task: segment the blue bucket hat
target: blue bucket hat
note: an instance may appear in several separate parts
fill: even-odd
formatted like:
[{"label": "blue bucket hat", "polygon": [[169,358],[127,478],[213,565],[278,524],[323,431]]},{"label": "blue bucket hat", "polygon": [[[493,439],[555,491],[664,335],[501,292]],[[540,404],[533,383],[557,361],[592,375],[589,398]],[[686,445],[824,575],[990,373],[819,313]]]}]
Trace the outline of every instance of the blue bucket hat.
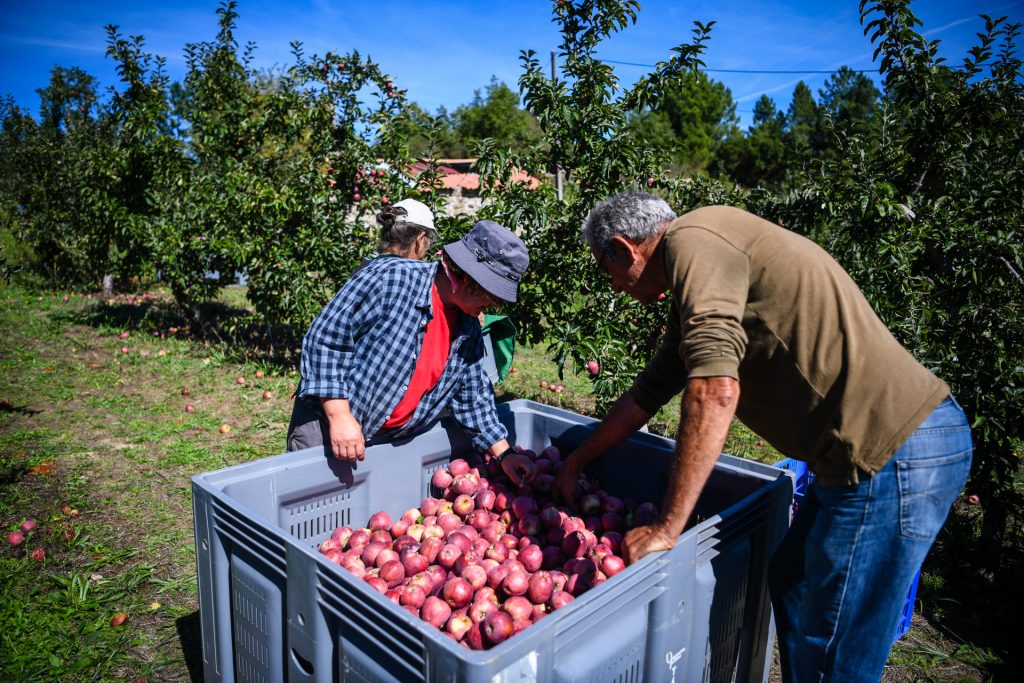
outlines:
[{"label": "blue bucket hat", "polygon": [[444,251],[451,260],[477,283],[492,295],[508,302],[516,302],[519,283],[529,263],[529,256],[525,245],[520,238],[506,228],[492,221],[483,220],[476,223],[464,237],[443,247]]}]

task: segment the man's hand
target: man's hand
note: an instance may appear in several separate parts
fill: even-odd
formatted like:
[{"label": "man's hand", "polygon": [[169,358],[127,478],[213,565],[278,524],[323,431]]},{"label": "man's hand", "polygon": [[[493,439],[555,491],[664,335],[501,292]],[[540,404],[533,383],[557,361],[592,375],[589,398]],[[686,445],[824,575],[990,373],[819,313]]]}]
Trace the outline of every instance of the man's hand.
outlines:
[{"label": "man's hand", "polygon": [[622,557],[628,565],[634,564],[649,553],[673,549],[679,537],[669,533],[657,524],[651,525],[637,527],[627,532],[622,541]]},{"label": "man's hand", "polygon": [[329,399],[322,402],[330,427],[330,445],[335,458],[351,462],[365,460],[365,440],[359,423],[352,415],[348,408],[348,401],[344,399]]},{"label": "man's hand", "polygon": [[561,468],[556,475],[554,485],[555,490],[563,502],[570,505],[574,502],[574,495],[577,482],[582,470],[582,466],[580,458],[574,452],[566,459]]},{"label": "man's hand", "polygon": [[529,457],[517,452],[513,452],[505,456],[501,461],[501,467],[504,472],[517,486],[521,486],[526,482],[532,481],[536,475],[537,471],[536,465]]}]

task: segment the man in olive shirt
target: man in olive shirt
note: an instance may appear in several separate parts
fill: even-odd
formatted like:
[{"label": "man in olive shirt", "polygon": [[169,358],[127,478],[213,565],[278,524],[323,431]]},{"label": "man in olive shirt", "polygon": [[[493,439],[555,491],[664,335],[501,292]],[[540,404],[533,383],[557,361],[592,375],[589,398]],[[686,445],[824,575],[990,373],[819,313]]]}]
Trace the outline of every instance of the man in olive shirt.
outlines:
[{"label": "man in olive shirt", "polygon": [[568,459],[556,482],[563,497],[568,497],[582,468],[645,424],[661,406],[684,389],[674,465],[658,521],[627,533],[622,552],[629,563],[676,544],[721,451],[734,415],[783,454],[808,462],[817,477],[788,534],[773,556],[770,583],[785,681],[879,681],[908,587],[969,473],[972,449],[968,423],[945,383],[926,370],[891,335],[847,273],[815,243],[742,210],[725,206],[704,207],[677,218],[665,201],[648,194],[630,192],[598,204],[584,223],[581,235],[614,288],[648,304],[668,289],[673,300],[667,332],[656,354],[594,432]]}]

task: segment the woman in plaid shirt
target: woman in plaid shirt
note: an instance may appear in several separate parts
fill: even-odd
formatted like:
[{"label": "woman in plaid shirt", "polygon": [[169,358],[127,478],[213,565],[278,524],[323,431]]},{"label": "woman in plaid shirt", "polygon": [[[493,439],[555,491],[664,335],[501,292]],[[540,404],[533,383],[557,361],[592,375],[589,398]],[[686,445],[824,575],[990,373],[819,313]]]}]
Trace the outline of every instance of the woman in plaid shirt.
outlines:
[{"label": "woman in plaid shirt", "polygon": [[497,417],[492,386],[482,364],[483,344],[478,317],[485,308],[516,300],[519,282],[530,261],[525,245],[513,232],[491,221],[480,221],[460,240],[444,246],[440,264],[402,258],[374,259],[364,264],[341,289],[314,321],[303,342],[300,382],[288,435],[289,451],[329,444],[335,458],[352,461],[363,460],[368,439],[389,440],[408,435],[435,422],[446,408],[469,435],[475,447],[500,461],[503,469],[516,483],[533,477],[533,463],[510,447],[505,429]]}]

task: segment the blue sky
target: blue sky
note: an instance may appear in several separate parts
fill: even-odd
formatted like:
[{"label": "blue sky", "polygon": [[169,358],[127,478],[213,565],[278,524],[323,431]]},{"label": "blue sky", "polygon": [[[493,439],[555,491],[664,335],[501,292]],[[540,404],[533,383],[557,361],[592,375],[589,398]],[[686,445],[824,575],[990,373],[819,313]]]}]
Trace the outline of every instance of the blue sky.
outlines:
[{"label": "blue sky", "polygon": [[[270,68],[291,65],[290,41],[301,40],[308,55],[357,49],[372,56],[416,102],[429,111],[466,104],[494,76],[516,89],[520,49],[533,49],[546,60],[559,41],[549,2],[538,0],[507,2],[500,0],[325,0],[282,2],[240,0],[239,43],[256,42],[255,66]],[[609,61],[651,64],[669,58],[673,46],[689,40],[693,20],[716,21],[705,60],[709,69],[831,71],[843,65],[856,69],[871,69],[873,48],[861,31],[856,0],[650,0],[642,3],[637,23],[604,44],[598,55]],[[118,24],[125,35],[144,35],[148,51],[166,57],[170,77],[181,78],[185,71],[184,44],[212,39],[216,32],[216,0],[83,1],[1,0],[4,20],[0,28],[0,95],[12,94],[20,105],[38,112],[37,88],[45,86],[52,66],[77,66],[97,77],[103,87],[117,84],[112,62],[104,57],[106,24]],[[981,12],[1024,21],[1024,0],[929,0],[912,3],[927,37],[943,41],[939,52],[958,65],[982,28]],[[731,89],[743,126],[749,125],[753,103],[765,92],[785,109],[798,80],[806,81],[816,96],[829,74],[741,74],[712,71],[709,75]],[[627,85],[648,69],[616,63],[616,72]]]}]

